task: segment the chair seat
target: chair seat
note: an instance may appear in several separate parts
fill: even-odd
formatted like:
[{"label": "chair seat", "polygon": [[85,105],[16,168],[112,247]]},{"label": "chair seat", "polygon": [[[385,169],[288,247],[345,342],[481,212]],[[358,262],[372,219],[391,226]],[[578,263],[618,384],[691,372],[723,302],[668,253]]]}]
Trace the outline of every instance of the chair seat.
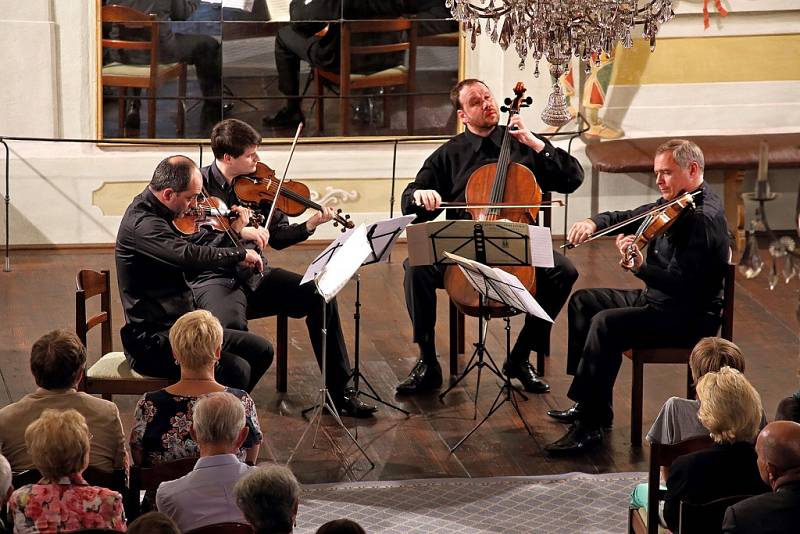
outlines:
[{"label": "chair seat", "polygon": [[400,65],[369,74],[363,74],[351,73],[350,78],[352,80],[361,80],[372,77],[404,76],[407,74],[408,70],[407,66]]},{"label": "chair seat", "polygon": [[125,356],[124,352],[111,352],[106,354],[90,367],[86,373],[87,379],[94,380],[162,380],[164,379],[152,377],[140,374],[131,368]]},{"label": "chair seat", "polygon": [[[117,62],[113,62],[102,67],[102,75],[108,76],[146,77],[150,77],[150,65],[137,65],[125,64]],[[181,63],[158,64],[158,72],[160,76],[164,75],[172,70],[180,67]]]}]

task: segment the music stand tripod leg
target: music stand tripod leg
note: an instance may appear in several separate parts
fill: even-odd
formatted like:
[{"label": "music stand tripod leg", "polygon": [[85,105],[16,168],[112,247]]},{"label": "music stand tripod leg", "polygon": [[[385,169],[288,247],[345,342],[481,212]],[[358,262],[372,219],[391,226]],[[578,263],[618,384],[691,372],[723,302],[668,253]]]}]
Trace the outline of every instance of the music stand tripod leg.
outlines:
[{"label": "music stand tripod leg", "polygon": [[316,440],[321,422],[322,410],[327,409],[329,413],[333,415],[337,424],[346,434],[373,468],[376,466],[356,439],[343,423],[336,409],[327,386],[326,374],[327,372],[327,304],[322,297],[322,338],[321,342],[322,348],[321,361],[322,359],[322,383],[319,393],[319,401],[317,405],[309,409],[303,411],[304,414],[310,410],[314,410],[306,428],[295,446],[286,464],[290,464],[300,446],[304,440],[309,430],[314,426],[314,439],[312,443],[312,447],[316,447]]},{"label": "music stand tripod leg", "polygon": [[[356,273],[356,293],[354,307],[354,326],[355,330],[354,337],[354,367],[351,374],[355,391],[357,397],[361,395],[365,396],[388,407],[401,412],[410,417],[410,412],[398,406],[383,400],[365,377],[360,371],[360,309],[361,305],[360,298],[360,274]],[[361,391],[359,383],[362,379],[371,393]]]}]

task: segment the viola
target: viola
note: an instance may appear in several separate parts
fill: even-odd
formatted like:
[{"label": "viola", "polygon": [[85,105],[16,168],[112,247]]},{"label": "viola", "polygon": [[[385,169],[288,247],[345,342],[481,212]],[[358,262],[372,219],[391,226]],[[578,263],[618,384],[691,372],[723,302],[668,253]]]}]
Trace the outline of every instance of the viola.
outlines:
[{"label": "viola", "polygon": [[[219,232],[227,232],[231,230],[231,221],[239,217],[238,213],[229,209],[223,200],[216,197],[210,196],[198,200],[196,207],[189,210],[181,216],[173,219],[173,225],[177,230],[186,235],[190,235],[197,232],[202,227],[207,227]],[[250,218],[250,226],[260,226],[264,224],[264,218],[262,214],[253,213]]]},{"label": "viola", "polygon": [[[507,123],[498,161],[481,166],[470,175],[465,192],[466,204],[473,207],[466,209],[475,221],[486,221],[504,220],[533,224],[542,204],[542,192],[532,171],[523,165],[511,161],[511,137]],[[469,315],[477,315],[481,309],[480,296],[469,283],[459,268],[450,265],[445,272],[445,288],[458,308]],[[518,82],[514,88],[515,98],[506,98],[506,105],[500,110],[509,112],[509,122],[514,115],[519,113],[520,108],[530,106],[531,98],[524,98],[525,88],[522,82]],[[535,294],[535,268],[531,266],[504,266],[502,269],[516,276],[531,294]],[[493,316],[504,316],[508,314],[504,304],[489,300],[487,305],[489,313]]]},{"label": "viola", "polygon": [[[234,179],[233,184],[234,190],[238,198],[244,202],[258,204],[263,201],[275,203],[276,208],[290,216],[299,216],[307,209],[323,210],[322,206],[310,199],[310,190],[305,184],[292,180],[284,180],[276,201],[276,193],[280,180],[275,176],[275,171],[262,162],[258,162],[254,174],[247,176],[241,176]],[[350,215],[342,214],[342,210],[338,209],[334,218],[334,226],[342,225],[342,231],[354,227],[354,223],[350,219]]]},{"label": "viola", "polygon": [[694,208],[694,195],[689,193],[680,193],[677,197],[655,212],[648,215],[637,230],[634,242],[628,247],[620,261],[620,266],[627,271],[633,267],[637,248],[641,251],[653,239],[665,233],[688,207]]}]

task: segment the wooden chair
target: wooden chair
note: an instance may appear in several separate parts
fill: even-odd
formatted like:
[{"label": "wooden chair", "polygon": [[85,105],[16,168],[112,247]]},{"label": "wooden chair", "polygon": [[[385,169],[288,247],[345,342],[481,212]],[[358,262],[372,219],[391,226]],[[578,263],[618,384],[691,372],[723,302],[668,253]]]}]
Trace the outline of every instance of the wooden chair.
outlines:
[{"label": "wooden chair", "polygon": [[[663,347],[665,348],[635,349],[624,352],[624,356],[632,360],[633,368],[631,402],[631,444],[637,447],[641,446],[642,438],[643,389],[644,375],[644,364],[685,364],[687,371],[687,398],[694,398],[691,370],[688,364],[692,348],[685,348]],[[721,337],[732,342],[735,279],[736,265],[728,263],[724,279],[724,285],[723,308],[721,316]]]},{"label": "wooden chair", "polygon": [[629,508],[629,534],[657,534],[659,530],[659,501],[664,493],[660,488],[660,473],[661,467],[668,467],[679,456],[711,447],[714,442],[710,437],[700,437],[681,442],[673,445],[664,445],[657,443],[651,444],[648,474],[648,491],[646,512],[641,508]]},{"label": "wooden chair", "polygon": [[[76,334],[86,346],[88,331],[96,326],[101,325],[101,357],[92,365],[84,370],[84,375],[80,385],[80,390],[93,394],[100,394],[104,399],[111,400],[114,394],[139,395],[164,388],[170,384],[170,380],[142,375],[131,369],[124,352],[114,352],[112,345],[112,328],[110,282],[109,270],[99,272],[91,270],[80,270],[76,278]],[[100,294],[100,313],[87,318],[86,301]]]},{"label": "wooden chair", "polygon": [[[127,472],[123,469],[116,469],[110,472],[100,470],[90,465],[82,474],[83,478],[91,485],[111,489],[120,493],[124,496],[128,490]],[[24,470],[12,472],[12,485],[15,489],[28,484],[37,484],[42,477],[41,473],[36,469],[27,469]]]},{"label": "wooden chair", "polygon": [[751,495],[740,495],[738,496],[731,496],[718,499],[702,504],[694,504],[683,501],[680,502],[679,517],[679,525],[678,534],[718,534],[722,532],[722,524],[727,508],[747,498],[751,497]]},{"label": "wooden chair", "polygon": [[[350,118],[350,99],[353,90],[360,89],[382,87],[403,86],[407,94],[406,101],[407,129],[410,135],[414,129],[414,110],[413,93],[416,88],[415,76],[416,68],[416,28],[409,19],[400,18],[391,20],[345,21],[341,22],[340,51],[340,68],[338,73],[315,67],[314,76],[316,87],[316,117],[319,130],[324,130],[324,113],[323,80],[340,87],[339,111],[340,117],[340,132],[342,136],[348,135]],[[397,53],[398,52],[409,51],[408,66],[400,65],[367,75],[351,73],[352,58],[355,55],[377,55]],[[381,34],[406,32],[407,37],[400,42],[388,44],[351,46],[352,34]],[[388,97],[384,96],[384,106]],[[384,118],[389,115],[384,111]]]},{"label": "wooden chair", "polygon": [[141,492],[155,492],[162,482],[178,479],[192,471],[198,459],[197,457],[186,457],[175,460],[161,463],[151,467],[141,467],[133,464],[130,469],[130,482],[129,499],[125,506],[129,521],[138,516],[141,510]]},{"label": "wooden chair", "polygon": [[164,23],[158,21],[154,14],[148,14],[126,7],[114,5],[106,5],[101,8],[101,23],[117,24],[126,28],[140,28],[149,33],[149,40],[143,41],[101,38],[102,49],[116,49],[149,51],[151,63],[144,65],[136,65],[113,62],[103,66],[101,72],[101,85],[118,88],[119,127],[122,132],[125,116],[125,102],[128,88],[146,89],[148,97],[148,114],[147,137],[155,139],[156,123],[156,97],[159,88],[172,80],[178,80],[177,89],[178,95],[176,121],[177,136],[182,138],[184,131],[184,98],[186,94],[186,63],[173,63],[163,64],[159,63],[159,24]]},{"label": "wooden chair", "polygon": [[251,525],[243,523],[235,523],[229,522],[227,523],[220,523],[208,525],[187,531],[183,534],[253,534],[254,531]]}]

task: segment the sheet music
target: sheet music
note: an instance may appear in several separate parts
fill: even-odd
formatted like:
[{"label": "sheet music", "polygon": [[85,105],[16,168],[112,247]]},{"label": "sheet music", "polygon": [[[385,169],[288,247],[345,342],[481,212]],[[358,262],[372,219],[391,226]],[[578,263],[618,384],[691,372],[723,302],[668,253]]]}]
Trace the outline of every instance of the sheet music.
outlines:
[{"label": "sheet music", "polygon": [[550,228],[544,226],[528,225],[531,248],[531,265],[538,267],[553,268],[554,264],[552,238]]},{"label": "sheet music", "polygon": [[255,0],[222,0],[222,4],[223,8],[233,8],[243,10],[248,12],[252,12],[254,5]]},{"label": "sheet music", "polygon": [[351,229],[342,233],[319,254],[309,265],[300,283],[300,285],[311,281],[321,272],[339,247],[343,244],[353,230]]},{"label": "sheet music", "polygon": [[[371,264],[369,263],[387,262],[394,244],[399,236],[402,230],[416,218],[415,214],[378,221],[367,226],[367,234],[371,243],[371,251],[364,263]],[[380,258],[375,255],[380,253]]]},{"label": "sheet music", "polygon": [[366,226],[362,224],[353,230],[338,249],[328,261],[321,273],[315,279],[315,283],[320,294],[329,303],[346,284],[359,268],[371,252],[368,240],[366,236]]}]

